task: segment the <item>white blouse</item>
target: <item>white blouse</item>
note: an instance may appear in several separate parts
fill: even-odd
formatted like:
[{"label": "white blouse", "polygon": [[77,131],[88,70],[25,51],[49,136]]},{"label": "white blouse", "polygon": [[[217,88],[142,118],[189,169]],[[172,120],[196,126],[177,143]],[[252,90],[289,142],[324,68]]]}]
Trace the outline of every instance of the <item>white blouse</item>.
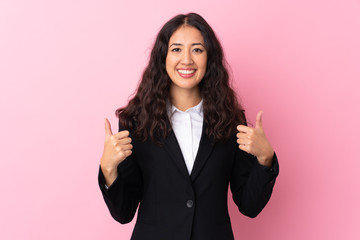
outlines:
[{"label": "white blouse", "polygon": [[185,111],[181,111],[173,105],[168,104],[168,115],[175,135],[178,142],[188,170],[190,176],[192,170],[197,153],[202,132],[203,122],[203,100],[201,100],[199,104]]}]

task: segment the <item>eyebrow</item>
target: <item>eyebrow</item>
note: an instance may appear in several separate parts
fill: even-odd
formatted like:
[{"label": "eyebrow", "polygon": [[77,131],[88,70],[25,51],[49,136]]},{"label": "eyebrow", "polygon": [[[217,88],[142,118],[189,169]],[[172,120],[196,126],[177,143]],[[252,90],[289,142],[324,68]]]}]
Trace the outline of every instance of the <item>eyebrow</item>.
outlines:
[{"label": "eyebrow", "polygon": [[[181,46],[184,44],[178,43],[174,43],[170,45],[169,48],[174,45],[177,46]],[[196,45],[200,45],[204,47],[205,48],[203,44],[201,43],[194,43],[190,45],[192,45],[192,46]]]}]

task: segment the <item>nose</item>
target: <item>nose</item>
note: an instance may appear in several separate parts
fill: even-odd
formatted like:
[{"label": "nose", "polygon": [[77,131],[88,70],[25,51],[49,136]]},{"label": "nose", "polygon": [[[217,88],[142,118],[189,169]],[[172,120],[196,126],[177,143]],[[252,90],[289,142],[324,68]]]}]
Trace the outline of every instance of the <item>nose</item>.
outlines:
[{"label": "nose", "polygon": [[184,53],[181,60],[181,63],[185,65],[189,65],[193,64],[193,60],[190,52],[188,51],[184,51]]}]

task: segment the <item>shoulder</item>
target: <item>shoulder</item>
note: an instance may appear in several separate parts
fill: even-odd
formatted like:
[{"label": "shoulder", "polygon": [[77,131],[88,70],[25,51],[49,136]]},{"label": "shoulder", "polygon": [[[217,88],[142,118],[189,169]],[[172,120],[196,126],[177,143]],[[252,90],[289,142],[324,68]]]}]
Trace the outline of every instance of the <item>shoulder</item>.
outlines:
[{"label": "shoulder", "polygon": [[128,130],[130,133],[134,132],[135,128],[136,128],[135,124],[131,122],[122,120],[123,119],[119,118],[118,123],[118,130],[119,132],[124,130]]},{"label": "shoulder", "polygon": [[129,131],[129,137],[133,139],[134,137],[134,131],[131,129],[126,127],[121,121],[122,120],[119,120],[118,125],[118,132],[126,130]]},{"label": "shoulder", "polygon": [[129,136],[132,140],[132,143],[133,145],[138,143],[145,142],[147,141],[142,140],[142,138],[138,136],[135,130],[136,126],[136,124],[134,127],[130,128],[126,126],[125,125],[119,118],[118,127],[118,132],[126,130],[129,131]]},{"label": "shoulder", "polygon": [[118,132],[125,130],[129,130],[125,128],[125,127],[121,122],[121,120],[119,120],[118,123]]}]

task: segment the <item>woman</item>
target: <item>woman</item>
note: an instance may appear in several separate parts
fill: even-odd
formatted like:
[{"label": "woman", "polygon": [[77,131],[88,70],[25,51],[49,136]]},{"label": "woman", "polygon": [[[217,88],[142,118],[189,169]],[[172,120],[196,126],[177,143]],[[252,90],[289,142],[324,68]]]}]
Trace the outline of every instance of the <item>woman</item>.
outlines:
[{"label": "woman", "polygon": [[131,222],[140,202],[136,223],[131,239],[164,239],[168,240],[201,239],[234,239],[227,207],[228,186],[230,185],[233,199],[240,212],[250,217],[254,217],[260,213],[269,200],[279,170],[276,156],[264,133],[261,122],[262,111],[257,115],[256,126],[252,128],[247,126],[244,111],[237,101],[234,92],[229,85],[229,77],[225,67],[222,48],[212,29],[202,17],[194,13],[184,15],[177,15],[166,23],[159,32],[152,50],[150,59],[136,93],[126,107],[117,110],[116,114],[119,118],[119,133],[112,134],[109,121],[105,118],[105,129],[106,133],[104,151],[100,162],[99,177],[99,185],[106,203],[113,218],[123,224]]}]

